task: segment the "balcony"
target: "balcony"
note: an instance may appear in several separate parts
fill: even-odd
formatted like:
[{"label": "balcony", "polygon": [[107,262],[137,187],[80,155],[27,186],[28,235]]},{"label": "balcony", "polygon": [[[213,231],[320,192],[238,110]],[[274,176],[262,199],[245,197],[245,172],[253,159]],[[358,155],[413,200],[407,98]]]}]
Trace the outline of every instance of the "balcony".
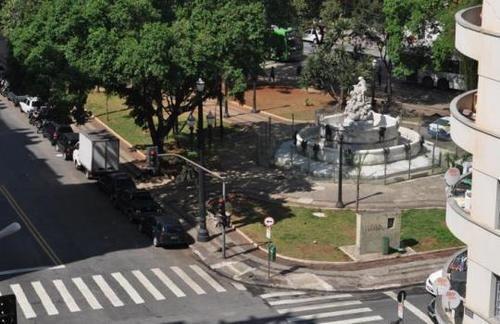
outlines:
[{"label": "balcony", "polygon": [[482,49],[482,43],[484,40],[484,36],[481,27],[481,16],[482,6],[477,6],[475,7],[468,8],[458,12],[455,17],[456,23],[456,47],[460,52],[469,57],[476,60],[479,60]]},{"label": "balcony", "polygon": [[473,90],[465,93],[455,98],[450,105],[451,117],[451,136],[454,142],[468,152],[473,153],[473,149],[475,144],[476,132],[475,118],[476,112],[476,104],[475,106],[477,90]]}]

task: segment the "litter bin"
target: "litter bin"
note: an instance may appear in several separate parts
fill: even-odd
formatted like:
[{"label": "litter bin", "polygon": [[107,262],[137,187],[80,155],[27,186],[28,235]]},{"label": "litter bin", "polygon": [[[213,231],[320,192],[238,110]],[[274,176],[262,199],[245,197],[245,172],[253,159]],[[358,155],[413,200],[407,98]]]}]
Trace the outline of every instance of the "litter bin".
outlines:
[{"label": "litter bin", "polygon": [[383,255],[387,255],[389,254],[390,246],[390,238],[388,237],[383,237],[382,240],[382,251]]}]

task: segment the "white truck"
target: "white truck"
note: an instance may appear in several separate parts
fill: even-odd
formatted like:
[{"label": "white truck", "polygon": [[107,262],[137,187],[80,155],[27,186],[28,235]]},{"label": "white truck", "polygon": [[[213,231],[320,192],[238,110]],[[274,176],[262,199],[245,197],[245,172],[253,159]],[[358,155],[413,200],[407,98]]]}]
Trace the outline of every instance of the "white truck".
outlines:
[{"label": "white truck", "polygon": [[76,168],[85,172],[88,179],[92,178],[99,174],[117,171],[119,170],[119,140],[105,130],[99,130],[101,131],[83,132],[79,133],[79,141],[73,152],[73,160]]},{"label": "white truck", "polygon": [[34,110],[40,109],[42,106],[42,102],[36,97],[27,97],[25,100],[20,102],[20,111],[26,113],[28,113]]}]

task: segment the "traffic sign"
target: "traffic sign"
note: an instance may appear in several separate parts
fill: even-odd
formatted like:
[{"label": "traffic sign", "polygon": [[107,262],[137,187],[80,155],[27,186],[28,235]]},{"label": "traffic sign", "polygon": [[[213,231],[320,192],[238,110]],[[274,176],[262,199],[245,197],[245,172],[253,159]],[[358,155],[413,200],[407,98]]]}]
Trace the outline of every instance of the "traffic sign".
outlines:
[{"label": "traffic sign", "polygon": [[459,169],[455,167],[448,169],[445,174],[445,181],[448,186],[453,186],[460,180],[461,174]]},{"label": "traffic sign", "polygon": [[433,286],[436,293],[436,295],[443,295],[448,291],[450,290],[450,286],[451,286],[449,279],[446,277],[438,277],[434,282]]},{"label": "traffic sign", "polygon": [[442,302],[444,306],[446,306],[450,309],[454,309],[458,307],[462,299],[462,297],[454,290],[448,290],[443,296]]},{"label": "traffic sign", "polygon": [[264,221],[264,225],[268,227],[273,226],[274,224],[274,219],[271,217],[266,217]]}]

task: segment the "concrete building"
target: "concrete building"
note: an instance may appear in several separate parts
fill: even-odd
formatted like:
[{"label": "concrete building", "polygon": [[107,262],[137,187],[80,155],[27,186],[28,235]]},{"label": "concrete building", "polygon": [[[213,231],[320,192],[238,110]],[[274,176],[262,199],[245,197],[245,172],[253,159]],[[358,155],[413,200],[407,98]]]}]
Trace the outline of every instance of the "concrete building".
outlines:
[{"label": "concrete building", "polygon": [[461,196],[453,196],[448,199],[446,221],[451,232],[466,244],[468,249],[468,265],[463,323],[500,323],[500,165],[500,8],[500,1],[484,0],[483,6],[472,7],[458,12],[456,16],[456,49],[479,63],[479,78],[477,90],[464,93],[453,100],[450,107],[451,113],[451,135],[455,143],[473,155],[473,161],[471,190]]}]

